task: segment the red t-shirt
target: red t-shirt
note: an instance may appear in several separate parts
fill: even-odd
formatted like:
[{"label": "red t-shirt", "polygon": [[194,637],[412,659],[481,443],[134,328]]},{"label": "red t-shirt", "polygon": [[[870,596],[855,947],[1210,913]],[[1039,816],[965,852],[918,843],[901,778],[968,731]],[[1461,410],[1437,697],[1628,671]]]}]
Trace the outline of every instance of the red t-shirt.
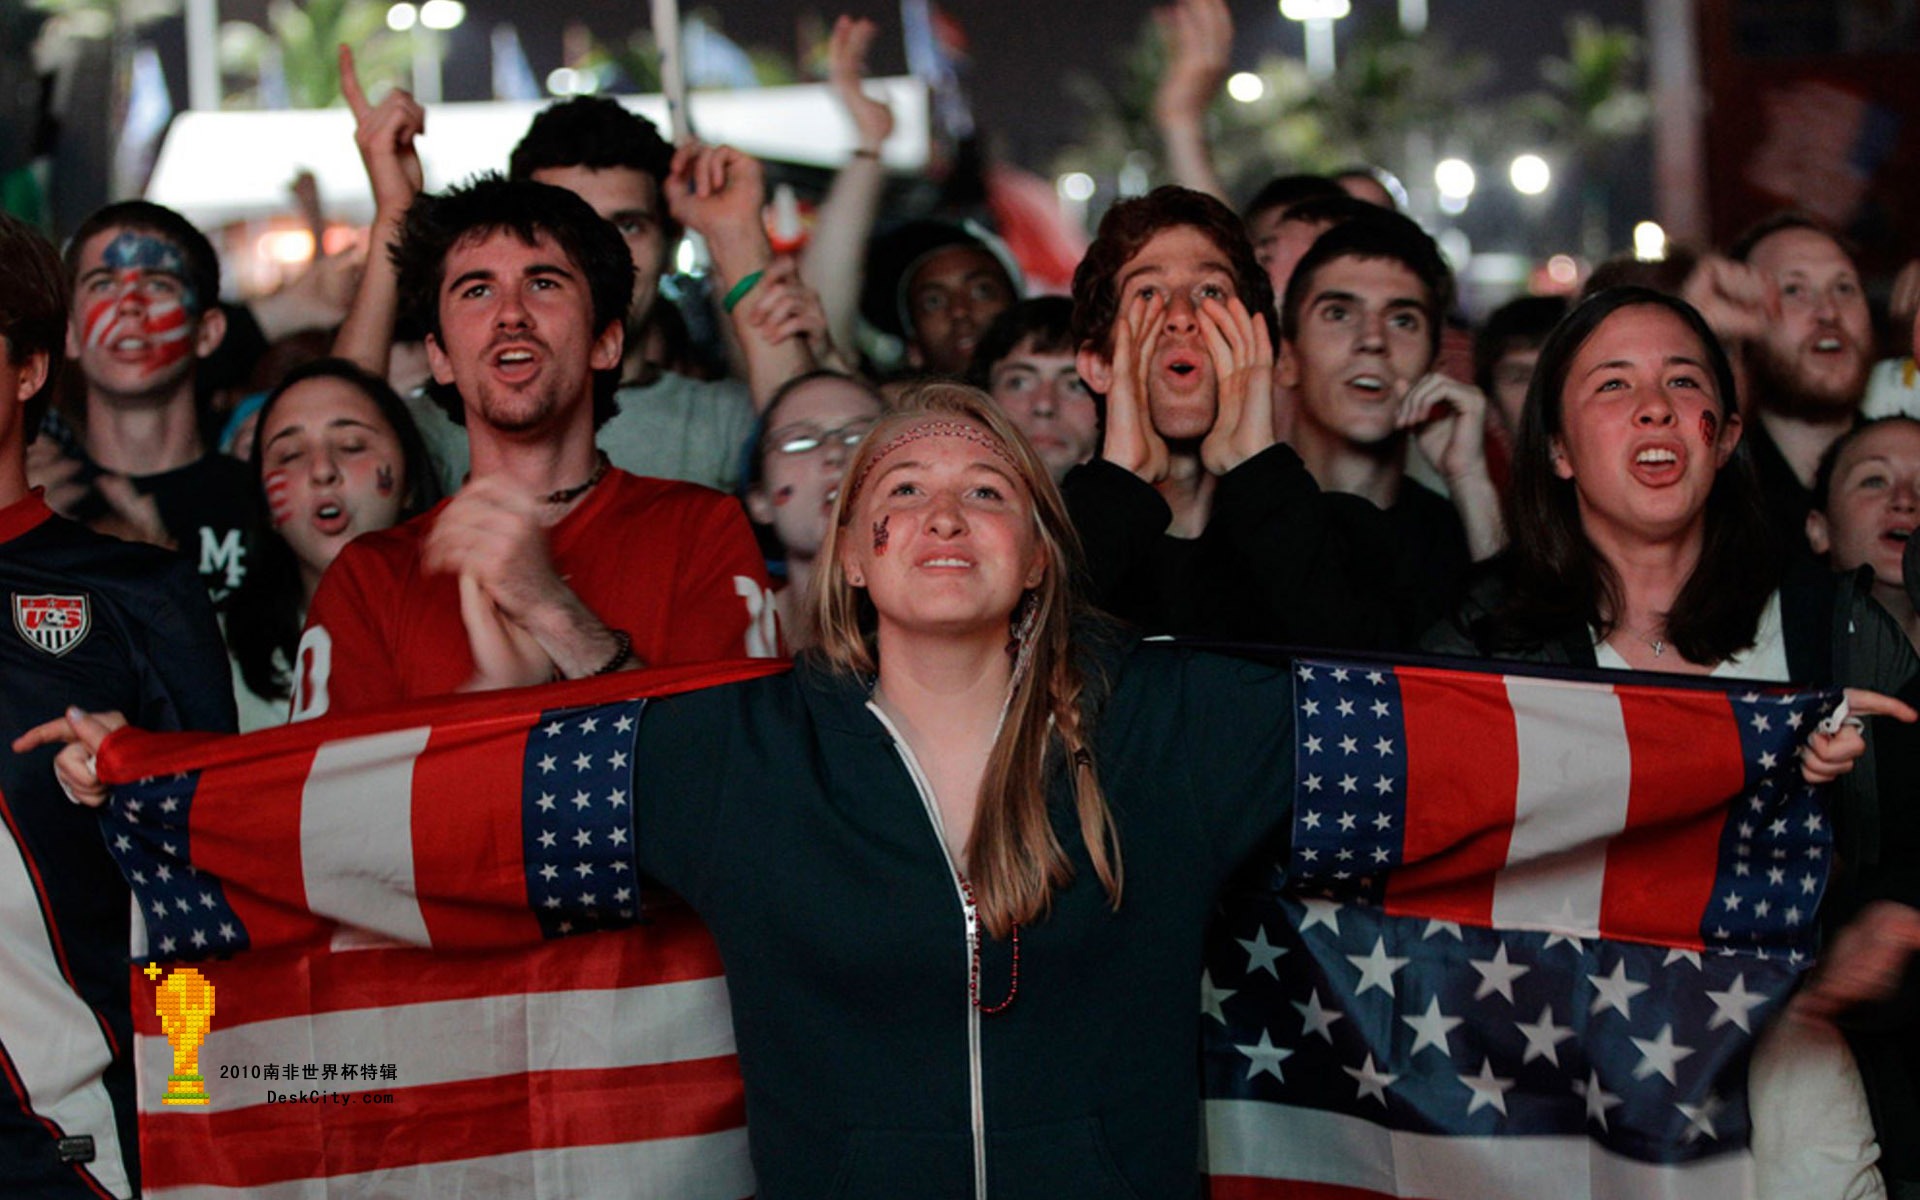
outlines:
[{"label": "red t-shirt", "polygon": [[[547,534],[554,569],[586,606],[608,626],[631,635],[633,654],[650,667],[778,653],[774,609],[761,557],[737,501],[705,487],[631,475],[615,469]],[[401,525],[361,536],[344,549],[323,578],[312,603],[296,660],[292,719],[298,720],[456,691],[472,677],[473,665],[459,603],[457,575],[423,573],[420,549],[445,504]]]}]

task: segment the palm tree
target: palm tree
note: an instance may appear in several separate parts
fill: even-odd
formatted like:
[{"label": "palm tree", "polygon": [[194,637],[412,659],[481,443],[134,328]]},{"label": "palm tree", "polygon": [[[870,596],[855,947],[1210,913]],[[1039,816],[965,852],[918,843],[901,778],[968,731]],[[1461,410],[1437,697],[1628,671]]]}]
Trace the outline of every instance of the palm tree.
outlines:
[{"label": "palm tree", "polygon": [[1591,259],[1600,259],[1608,253],[1611,212],[1611,177],[1623,147],[1645,131],[1652,112],[1649,97],[1640,85],[1642,38],[1630,29],[1606,26],[1584,13],[1568,18],[1566,56],[1541,59],[1539,71],[1546,88],[1517,100],[1511,113],[1518,122],[1532,126],[1548,143],[1561,147],[1568,158],[1565,167],[1577,182],[1580,199],[1582,251]]},{"label": "palm tree", "polygon": [[410,60],[408,41],[390,32],[386,24],[387,5],[377,0],[273,0],[267,11],[268,30],[247,22],[225,22],[220,30],[220,56],[223,73],[252,80],[236,97],[256,107],[322,108],[341,101],[336,57],[338,45],[352,45],[363,79],[399,78]]}]

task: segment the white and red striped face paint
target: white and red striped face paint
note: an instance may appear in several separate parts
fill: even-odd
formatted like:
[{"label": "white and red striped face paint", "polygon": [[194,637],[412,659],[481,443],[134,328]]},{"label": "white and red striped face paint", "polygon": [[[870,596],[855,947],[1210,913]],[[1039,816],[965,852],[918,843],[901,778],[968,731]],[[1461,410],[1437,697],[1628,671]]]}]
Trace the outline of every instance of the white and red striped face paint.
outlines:
[{"label": "white and red striped face paint", "polygon": [[276,528],[286,523],[292,517],[292,482],[287,470],[273,470],[266,474],[263,481],[264,492],[273,524]]},{"label": "white and red striped face paint", "polygon": [[202,300],[187,281],[185,255],[174,243],[144,231],[124,230],[115,235],[102,250],[99,262],[83,270],[78,283],[82,342],[87,351],[104,351],[126,361],[144,375],[156,375],[178,364],[189,355]]}]

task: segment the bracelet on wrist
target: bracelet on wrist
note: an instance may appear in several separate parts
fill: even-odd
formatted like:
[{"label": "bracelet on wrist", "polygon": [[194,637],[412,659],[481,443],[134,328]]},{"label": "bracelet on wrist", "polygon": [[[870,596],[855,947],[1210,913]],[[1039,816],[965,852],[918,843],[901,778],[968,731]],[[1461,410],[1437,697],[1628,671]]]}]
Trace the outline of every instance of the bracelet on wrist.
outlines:
[{"label": "bracelet on wrist", "polygon": [[881,153],[879,149],[873,148],[858,147],[851,152],[851,157],[855,159],[864,159],[878,162],[881,158]]},{"label": "bracelet on wrist", "polygon": [[593,672],[592,676],[601,676],[610,674],[620,670],[627,665],[632,656],[632,639],[628,631],[614,629],[609,631],[616,644],[615,651],[608,661]]},{"label": "bracelet on wrist", "polygon": [[728,292],[722,302],[725,313],[730,316],[738,305],[762,279],[764,271],[756,270],[739,279]]}]

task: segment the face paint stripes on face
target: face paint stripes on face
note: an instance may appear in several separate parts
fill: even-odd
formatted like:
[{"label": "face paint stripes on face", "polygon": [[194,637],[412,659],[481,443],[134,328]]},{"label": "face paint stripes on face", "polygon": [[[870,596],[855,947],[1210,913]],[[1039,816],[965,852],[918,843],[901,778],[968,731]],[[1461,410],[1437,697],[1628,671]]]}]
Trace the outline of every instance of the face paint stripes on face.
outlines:
[{"label": "face paint stripes on face", "polygon": [[883,516],[873,524],[873,550],[876,556],[883,556],[890,540],[890,533],[889,526],[891,513]]},{"label": "face paint stripes on face", "polygon": [[291,482],[288,472],[284,470],[273,470],[264,477],[264,490],[273,524],[276,528],[284,524],[292,517]]},{"label": "face paint stripes on face", "polygon": [[376,475],[376,487],[380,496],[391,496],[395,488],[395,475],[393,465],[384,463],[377,468]]},{"label": "face paint stripes on face", "polygon": [[1700,433],[1704,444],[1710,449],[1715,445],[1719,428],[1719,419],[1717,414],[1711,411],[1706,411],[1701,414],[1699,421]]},{"label": "face paint stripes on face", "polygon": [[120,233],[102,249],[100,266],[82,276],[81,289],[86,301],[82,330],[88,347],[112,351],[119,347],[137,358],[147,372],[158,372],[179,363],[192,349],[193,318],[200,309],[198,296],[187,282],[184,254],[172,243],[149,234],[128,230]]}]

